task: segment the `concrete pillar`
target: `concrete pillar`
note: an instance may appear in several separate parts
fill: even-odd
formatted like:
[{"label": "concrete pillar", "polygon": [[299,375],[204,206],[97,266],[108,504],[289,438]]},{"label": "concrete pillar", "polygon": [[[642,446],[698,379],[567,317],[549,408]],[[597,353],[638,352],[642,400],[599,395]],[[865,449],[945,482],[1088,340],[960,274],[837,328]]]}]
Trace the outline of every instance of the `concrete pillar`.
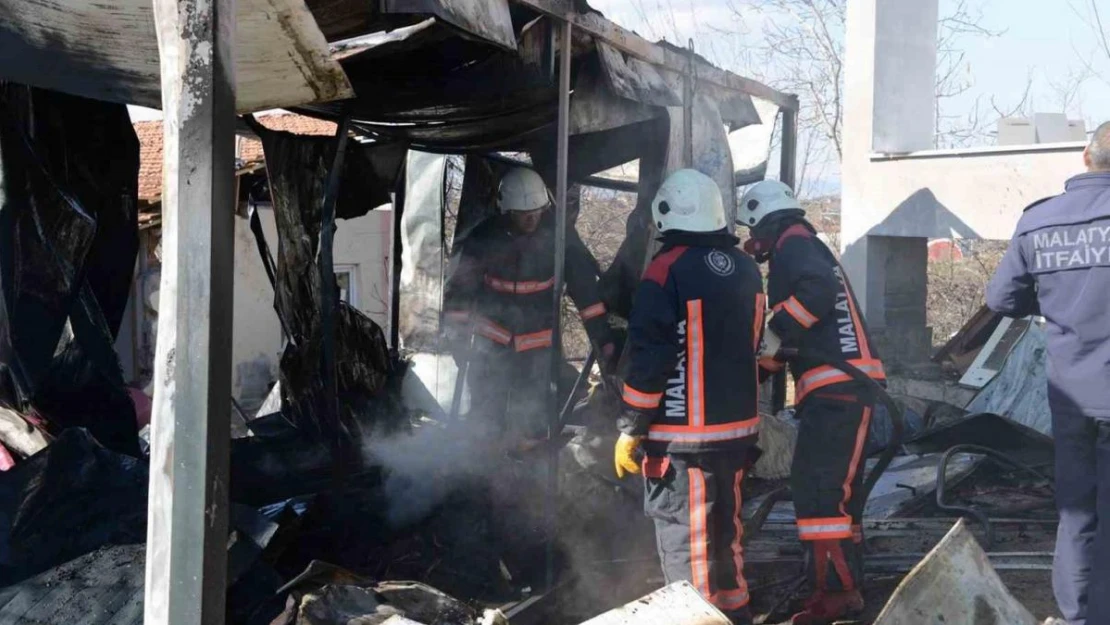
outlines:
[{"label": "concrete pillar", "polygon": [[924,239],[884,236],[884,222],[896,207],[884,205],[874,197],[875,169],[871,160],[872,153],[905,153],[933,148],[934,139],[936,51],[938,0],[849,0],[846,37],[845,103],[842,169],[843,197],[842,219],[843,263],[872,330],[896,326],[925,333],[926,259]]},{"label": "concrete pillar", "polygon": [[163,251],[152,421],[144,618],[145,625],[221,625],[225,617],[228,529],[228,484],[233,292],[235,100],[233,38],[235,31],[234,0],[153,0],[160,56],[164,121]]}]

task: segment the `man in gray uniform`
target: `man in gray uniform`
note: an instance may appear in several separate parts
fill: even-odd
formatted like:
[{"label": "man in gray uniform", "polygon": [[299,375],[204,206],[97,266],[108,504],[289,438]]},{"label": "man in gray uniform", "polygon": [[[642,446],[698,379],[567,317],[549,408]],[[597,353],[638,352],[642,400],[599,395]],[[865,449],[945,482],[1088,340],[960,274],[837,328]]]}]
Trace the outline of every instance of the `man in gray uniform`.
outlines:
[{"label": "man in gray uniform", "polygon": [[1110,623],[1110,122],[1099,127],[1083,155],[1088,171],[1067,181],[1064,194],[1039,201],[1025,210],[1006,254],[987,288],[987,303],[992,310],[1013,318],[1039,313],[1047,320],[1049,385],[1048,392],[1056,450],[1056,497],[1060,517],[1053,574],[1054,593],[1065,620],[1071,625],[1099,625]]}]

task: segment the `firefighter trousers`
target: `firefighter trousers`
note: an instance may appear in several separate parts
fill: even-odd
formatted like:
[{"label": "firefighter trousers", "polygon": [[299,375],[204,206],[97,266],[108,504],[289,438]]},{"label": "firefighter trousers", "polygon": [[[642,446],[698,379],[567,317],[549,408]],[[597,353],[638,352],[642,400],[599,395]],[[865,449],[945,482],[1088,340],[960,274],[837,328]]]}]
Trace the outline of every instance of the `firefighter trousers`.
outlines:
[{"label": "firefighter trousers", "polygon": [[747,449],[737,451],[677,454],[645,458],[645,514],[654,521],[658,550],[666,582],[687,581],[735,623],[750,623],[748,589],[743,573],[741,506],[741,485],[746,465]]},{"label": "firefighter trousers", "polygon": [[790,479],[800,538],[807,551],[807,573],[815,592],[859,590],[863,580],[863,565],[861,521],[865,499],[861,496],[864,468],[864,453],[873,407],[855,394],[832,391],[817,391],[803,400],[797,411],[799,426]]}]

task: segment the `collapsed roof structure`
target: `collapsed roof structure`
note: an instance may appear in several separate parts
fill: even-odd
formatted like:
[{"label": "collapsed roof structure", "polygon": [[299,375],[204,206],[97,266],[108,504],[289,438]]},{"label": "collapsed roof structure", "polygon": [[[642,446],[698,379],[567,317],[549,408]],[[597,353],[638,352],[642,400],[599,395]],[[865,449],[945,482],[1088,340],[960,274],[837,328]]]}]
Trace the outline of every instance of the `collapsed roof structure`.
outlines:
[{"label": "collapsed roof structure", "polygon": [[[73,187],[62,151],[45,149],[79,138],[71,124],[84,99],[163,108],[166,120],[163,208],[163,267],[152,439],[145,611],[151,622],[223,622],[227,549],[229,330],[231,220],[235,210],[232,133],[253,132],[261,136],[286,233],[275,264],[262,238],[259,246],[278,295],[276,306],[290,337],[296,366],[281,390],[297,416],[312,412],[311,429],[340,458],[350,416],[336,397],[356,385],[381,386],[380,371],[346,367],[343,351],[379,343],[368,326],[325,294],[335,292],[330,248],[336,220],[392,200],[395,212],[393,312],[398,315],[402,271],[420,270],[420,224],[442,220],[442,166],[413,152],[465,154],[484,163],[474,169],[460,224],[486,210],[498,161],[485,158],[496,153],[525,153],[555,192],[557,231],[565,242],[570,188],[580,182],[638,191],[639,200],[617,261],[601,278],[613,311],[625,311],[653,234],[647,204],[666,173],[685,166],[698,168],[717,180],[732,210],[737,186],[764,176],[775,123],[781,116],[781,179],[792,184],[797,98],[715,67],[688,49],[646,40],[613,24],[579,0],[158,0],[25,0],[0,10],[0,79],[10,82],[4,102],[9,141],[0,155],[6,173],[17,153],[39,162],[50,183],[9,192],[3,210],[34,218],[44,188],[60,192],[69,213],[35,241],[48,243],[73,218],[99,232],[96,245],[84,242],[66,270],[45,274],[67,294],[33,351],[46,361],[77,304],[93,320],[113,289],[85,289],[85,280],[107,281],[112,272],[83,270],[99,254],[113,255],[110,266],[125,272],[134,251],[105,236],[134,237],[135,143],[131,130],[112,141],[122,110],[91,102],[106,130],[83,150],[84,160],[109,146],[120,153],[111,188]],[[234,115],[281,107],[337,123],[336,136],[298,142]],[[17,396],[34,403],[32,379],[19,343],[6,361]],[[27,319],[20,292],[6,276],[3,303],[12,323]],[[99,333],[99,345],[119,328],[111,316],[93,332],[73,324],[78,337]],[[607,178],[602,172],[637,161],[635,183]],[[89,193],[102,200],[104,211],[78,215]],[[556,251],[556,293],[561,290],[563,242]],[[5,276],[19,263],[4,256]],[[124,211],[116,210],[109,197],[124,198]]]}]

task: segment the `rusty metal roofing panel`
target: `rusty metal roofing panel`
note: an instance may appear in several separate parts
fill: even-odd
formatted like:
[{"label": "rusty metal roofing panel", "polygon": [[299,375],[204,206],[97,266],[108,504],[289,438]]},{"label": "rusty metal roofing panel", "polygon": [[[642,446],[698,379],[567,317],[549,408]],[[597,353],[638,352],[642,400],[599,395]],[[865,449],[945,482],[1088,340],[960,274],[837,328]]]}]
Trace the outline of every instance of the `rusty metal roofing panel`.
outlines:
[{"label": "rusty metal roofing panel", "polygon": [[[151,0],[23,0],[5,3],[0,15],[0,78],[93,98],[158,108],[161,104],[160,65]],[[326,42],[303,0],[241,0],[237,1],[236,62],[237,111],[247,112],[350,97],[353,93],[342,69],[331,57]]]}]

